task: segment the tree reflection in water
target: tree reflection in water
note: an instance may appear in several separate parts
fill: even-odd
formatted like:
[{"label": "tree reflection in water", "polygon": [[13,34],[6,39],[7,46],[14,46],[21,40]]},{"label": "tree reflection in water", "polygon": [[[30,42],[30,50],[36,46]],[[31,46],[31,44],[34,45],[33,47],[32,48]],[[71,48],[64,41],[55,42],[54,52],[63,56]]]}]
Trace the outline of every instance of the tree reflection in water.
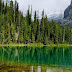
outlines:
[{"label": "tree reflection in water", "polygon": [[[18,70],[21,72],[29,71],[32,72],[43,72],[41,71],[46,72],[59,72],[57,71],[61,72],[65,72],[63,68],[70,68],[68,67],[72,68],[72,47],[0,47],[0,65],[3,65],[1,66],[0,66],[0,70],[4,72],[4,70],[7,70],[7,71],[8,72],[8,69],[9,70],[13,70],[9,72],[13,72],[14,69],[14,72],[16,72]],[[54,68],[55,67],[57,66],[60,68]],[[52,67],[49,66],[53,66],[53,68],[52,70]],[[68,72],[67,70],[66,72]],[[14,66],[16,67],[13,67]],[[60,70],[62,71],[59,71]]]}]

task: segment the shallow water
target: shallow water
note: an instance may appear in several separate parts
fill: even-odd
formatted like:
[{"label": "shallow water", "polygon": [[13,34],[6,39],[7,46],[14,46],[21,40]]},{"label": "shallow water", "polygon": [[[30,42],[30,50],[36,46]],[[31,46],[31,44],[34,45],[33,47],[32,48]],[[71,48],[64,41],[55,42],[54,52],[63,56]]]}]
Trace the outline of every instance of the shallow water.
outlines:
[{"label": "shallow water", "polygon": [[8,66],[0,68],[0,72],[72,72],[72,70],[59,67],[54,67],[42,66]]},{"label": "shallow water", "polygon": [[0,72],[72,72],[72,47],[0,47]]}]

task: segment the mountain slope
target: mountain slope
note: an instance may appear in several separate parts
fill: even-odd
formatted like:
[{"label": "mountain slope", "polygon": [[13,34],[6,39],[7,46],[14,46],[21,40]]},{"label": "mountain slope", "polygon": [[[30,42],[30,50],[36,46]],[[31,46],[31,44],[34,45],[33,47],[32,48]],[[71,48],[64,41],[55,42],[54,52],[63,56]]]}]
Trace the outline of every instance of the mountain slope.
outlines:
[{"label": "mountain slope", "polygon": [[72,29],[72,0],[71,0],[71,4],[65,9],[64,14],[64,18],[65,19],[61,20],[61,26],[65,25],[65,26],[69,25]]},{"label": "mountain slope", "polygon": [[48,18],[49,21],[54,20],[54,21],[61,20],[62,20],[64,16],[63,13],[58,13],[60,14],[53,14],[49,17]]}]

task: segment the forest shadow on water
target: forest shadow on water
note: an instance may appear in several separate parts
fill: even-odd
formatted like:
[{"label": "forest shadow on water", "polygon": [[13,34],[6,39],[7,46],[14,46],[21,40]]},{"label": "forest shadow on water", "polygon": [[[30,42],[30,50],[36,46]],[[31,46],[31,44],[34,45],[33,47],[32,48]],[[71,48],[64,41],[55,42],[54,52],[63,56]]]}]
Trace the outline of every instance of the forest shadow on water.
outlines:
[{"label": "forest shadow on water", "polygon": [[0,47],[0,72],[72,72],[72,47],[29,47],[26,46],[22,47]]}]

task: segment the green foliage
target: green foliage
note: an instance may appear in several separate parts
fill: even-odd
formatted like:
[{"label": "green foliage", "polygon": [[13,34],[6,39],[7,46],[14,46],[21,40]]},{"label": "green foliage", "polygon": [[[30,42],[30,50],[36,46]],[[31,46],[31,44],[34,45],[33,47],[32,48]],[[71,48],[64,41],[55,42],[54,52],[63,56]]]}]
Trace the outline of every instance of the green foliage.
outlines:
[{"label": "green foliage", "polygon": [[65,27],[66,26],[60,27],[60,22],[57,22],[57,23],[52,20],[53,21],[48,21],[47,15],[46,17],[44,14],[44,9],[42,12],[42,16],[41,23],[39,23],[39,22],[36,11],[35,10],[34,18],[34,22],[32,19],[32,14],[29,12],[31,12],[29,8],[28,8],[26,17],[24,17],[22,13],[19,11],[19,7],[17,1],[15,1],[15,5],[13,5],[13,1],[11,0],[10,2],[10,6],[8,6],[6,2],[5,6],[4,4],[5,3],[0,0],[0,44],[1,44],[5,43],[3,44],[16,43],[25,43],[23,44],[32,43],[43,43],[45,45],[54,43],[55,44],[70,43],[71,45],[72,41],[72,32],[70,27],[69,26]]},{"label": "green foliage", "polygon": [[2,0],[0,0],[0,11],[1,13],[2,4]]}]

